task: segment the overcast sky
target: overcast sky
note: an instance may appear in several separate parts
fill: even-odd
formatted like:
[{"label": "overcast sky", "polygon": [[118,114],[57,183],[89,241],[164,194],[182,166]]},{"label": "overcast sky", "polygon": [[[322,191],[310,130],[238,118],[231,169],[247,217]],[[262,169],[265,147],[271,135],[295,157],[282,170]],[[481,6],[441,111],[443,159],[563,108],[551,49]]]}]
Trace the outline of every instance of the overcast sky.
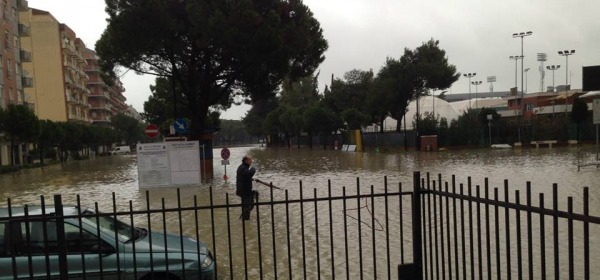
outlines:
[{"label": "overcast sky", "polygon": [[[488,76],[496,76],[495,91],[506,91],[515,84],[515,61],[508,56],[521,54],[521,39],[512,37],[512,33],[530,31],[534,34],[524,38],[525,68],[530,68],[525,89],[529,92],[538,92],[540,88],[539,62],[535,61],[537,53],[548,53],[545,65],[560,64],[561,68],[555,72],[555,85],[565,84],[565,58],[558,55],[557,50],[576,50],[575,55],[569,57],[569,77],[572,88],[581,88],[581,70],[583,66],[600,65],[600,23],[598,17],[600,1],[594,0],[561,1],[555,0],[505,0],[501,1],[479,0],[304,0],[322,26],[330,47],[325,54],[326,58],[320,68],[320,88],[329,83],[332,74],[339,77],[353,68],[378,71],[388,57],[400,58],[405,47],[413,49],[432,38],[440,41],[440,47],[446,51],[450,63],[455,65],[460,73],[478,73],[471,81],[482,80],[483,84],[479,86],[479,92],[489,91]],[[60,21],[70,26],[89,48],[93,48],[106,26],[104,7],[104,0],[29,0],[30,7],[49,11]],[[122,78],[126,91],[127,103],[133,105],[140,113],[150,93],[149,86],[155,78],[128,73]],[[238,119],[244,116],[249,106],[241,106],[229,110],[221,116],[226,119]],[[468,80],[461,77],[446,94],[469,92]],[[544,86],[552,85],[552,73],[547,70]],[[521,69],[519,60],[517,85],[521,85]],[[475,85],[471,90],[475,93]]]}]

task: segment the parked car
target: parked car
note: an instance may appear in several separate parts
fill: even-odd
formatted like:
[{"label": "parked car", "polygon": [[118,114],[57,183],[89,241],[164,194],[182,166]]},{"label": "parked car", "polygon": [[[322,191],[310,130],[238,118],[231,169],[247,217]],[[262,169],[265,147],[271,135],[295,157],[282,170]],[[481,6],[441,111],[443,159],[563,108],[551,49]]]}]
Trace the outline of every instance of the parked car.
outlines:
[{"label": "parked car", "polygon": [[129,146],[117,146],[111,151],[110,152],[111,155],[123,155],[123,154],[127,155],[131,153],[131,150]]},{"label": "parked car", "polygon": [[[68,279],[116,279],[119,274],[124,279],[215,279],[215,262],[207,246],[200,241],[179,235],[152,232],[117,220],[111,215],[96,213],[91,209],[83,209],[79,212],[77,207],[63,207],[65,219],[63,223],[55,217],[53,206],[47,206],[45,210],[46,214],[42,216],[42,207],[28,207],[27,218],[22,207],[12,207],[10,218],[8,208],[0,208],[0,279],[18,279],[31,278],[42,279],[59,277],[59,260],[62,252],[66,252]],[[61,247],[57,232],[63,232],[60,228],[64,228],[64,246]]]}]

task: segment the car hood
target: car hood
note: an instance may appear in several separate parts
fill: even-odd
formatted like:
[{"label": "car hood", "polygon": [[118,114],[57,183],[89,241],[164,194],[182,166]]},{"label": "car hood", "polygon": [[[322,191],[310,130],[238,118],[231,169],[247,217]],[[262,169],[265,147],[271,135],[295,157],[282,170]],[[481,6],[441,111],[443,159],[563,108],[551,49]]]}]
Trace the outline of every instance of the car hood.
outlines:
[{"label": "car hood", "polygon": [[147,231],[144,235],[133,242],[129,242],[124,245],[127,247],[134,248],[138,252],[149,252],[158,253],[163,252],[174,253],[181,252],[208,255],[208,248],[204,243],[185,236],[176,235],[167,233],[168,234]]}]

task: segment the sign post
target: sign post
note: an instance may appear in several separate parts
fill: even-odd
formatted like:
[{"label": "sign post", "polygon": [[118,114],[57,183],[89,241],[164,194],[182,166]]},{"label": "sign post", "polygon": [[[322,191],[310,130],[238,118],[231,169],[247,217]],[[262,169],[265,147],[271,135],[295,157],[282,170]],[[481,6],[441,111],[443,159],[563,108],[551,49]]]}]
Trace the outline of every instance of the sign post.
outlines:
[{"label": "sign post", "polygon": [[228,179],[227,173],[226,166],[229,165],[230,151],[228,148],[224,148],[221,150],[222,164],[224,167],[224,175],[223,177],[226,182]]},{"label": "sign post", "polygon": [[157,125],[153,124],[148,124],[145,129],[145,133],[149,138],[153,139],[157,137],[159,133],[159,129]]},{"label": "sign post", "polygon": [[593,123],[595,124],[596,128],[596,146],[600,145],[599,144],[599,136],[600,116],[600,98],[597,98],[593,100]]}]

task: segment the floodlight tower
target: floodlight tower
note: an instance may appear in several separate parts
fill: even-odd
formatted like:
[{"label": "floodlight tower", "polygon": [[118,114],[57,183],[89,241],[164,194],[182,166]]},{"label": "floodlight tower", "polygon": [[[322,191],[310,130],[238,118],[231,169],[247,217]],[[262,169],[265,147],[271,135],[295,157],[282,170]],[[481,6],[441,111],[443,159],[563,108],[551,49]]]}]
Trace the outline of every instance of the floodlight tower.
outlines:
[{"label": "floodlight tower", "polygon": [[476,110],[478,107],[477,103],[478,99],[478,86],[482,84],[482,81],[472,81],[474,82],[470,82],[474,85],[475,85],[476,89],[475,98]]},{"label": "floodlight tower", "polygon": [[488,76],[487,78],[487,82],[490,83],[490,92],[493,92],[493,83],[496,82],[496,76]]},{"label": "floodlight tower", "polygon": [[[521,99],[523,99],[523,93],[524,85],[523,87],[524,65],[524,61],[523,42],[523,38],[527,36],[531,36],[532,35],[532,31],[529,31],[525,32],[513,33],[512,36],[514,38],[521,38],[521,87]],[[521,102],[521,114],[523,113],[524,109],[523,104],[525,103]]]},{"label": "floodlight tower", "polygon": [[547,54],[545,53],[537,53],[537,61],[540,62],[539,70],[540,72],[540,92],[544,92],[545,91],[544,89],[545,73],[544,62],[547,61]]},{"label": "floodlight tower", "polygon": [[572,51],[566,50],[562,51],[558,51],[558,54],[565,57],[566,61],[566,65],[565,78],[566,76],[565,83],[565,115],[567,115],[568,101],[568,92],[569,88],[568,77],[568,56],[575,54],[575,50],[570,50]]},{"label": "floodlight tower", "polygon": [[527,87],[528,85],[528,81],[527,76],[528,78],[527,74],[530,69],[531,68],[526,68],[524,69],[525,77],[525,93],[528,93]]},{"label": "floodlight tower", "polygon": [[466,73],[462,75],[467,78],[468,78],[469,82],[469,106],[468,108],[470,111],[471,107],[471,78],[477,75],[475,74],[477,73]]}]

